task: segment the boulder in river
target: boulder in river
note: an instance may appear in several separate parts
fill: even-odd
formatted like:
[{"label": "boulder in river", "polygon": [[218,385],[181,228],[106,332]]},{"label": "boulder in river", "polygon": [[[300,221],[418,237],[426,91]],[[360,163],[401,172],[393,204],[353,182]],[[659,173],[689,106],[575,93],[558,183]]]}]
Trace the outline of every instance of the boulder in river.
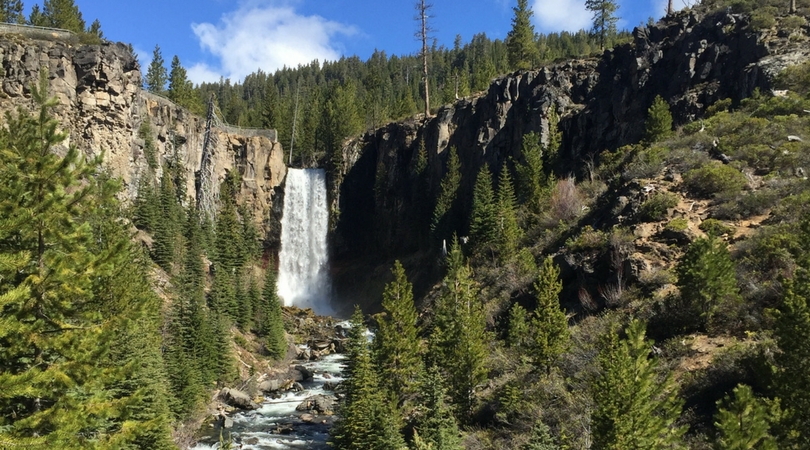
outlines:
[{"label": "boulder in river", "polygon": [[252,401],[249,395],[236,389],[224,388],[220,393],[220,398],[227,404],[236,408],[250,410],[254,410],[259,408],[258,404]]},{"label": "boulder in river", "polygon": [[313,378],[313,373],[309,369],[302,365],[296,365],[293,370],[293,374],[295,381],[307,381]]},{"label": "boulder in river", "polygon": [[258,385],[258,389],[264,392],[275,392],[281,390],[283,385],[286,384],[281,380],[274,379],[272,380],[264,380]]},{"label": "boulder in river", "polygon": [[335,405],[335,398],[331,396],[321,395],[316,395],[306,399],[296,407],[296,411],[310,411],[315,412],[320,415],[331,415],[334,413]]}]

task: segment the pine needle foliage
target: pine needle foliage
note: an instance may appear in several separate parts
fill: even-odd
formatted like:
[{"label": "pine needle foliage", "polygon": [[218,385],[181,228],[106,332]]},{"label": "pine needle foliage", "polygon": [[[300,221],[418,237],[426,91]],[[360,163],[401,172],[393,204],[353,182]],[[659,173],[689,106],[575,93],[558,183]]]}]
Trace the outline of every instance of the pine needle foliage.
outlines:
[{"label": "pine needle foliage", "polygon": [[440,191],[434,209],[431,225],[431,230],[438,239],[445,239],[451,235],[456,228],[454,205],[457,198],[457,192],[460,186],[461,180],[461,164],[456,149],[452,146],[449,150],[447,166],[447,170],[442,179],[440,185]]},{"label": "pine needle foliage", "polygon": [[670,375],[660,380],[657,360],[650,357],[651,343],[645,339],[645,324],[634,318],[626,328],[626,339],[619,339],[617,330],[610,330],[604,338],[604,347],[599,355],[601,374],[595,383],[593,397],[597,407],[593,414],[594,444],[596,448],[608,450],[636,450],[680,448],[681,437],[687,428],[674,425],[680,415],[683,401],[678,397],[678,387]]},{"label": "pine needle foliage", "polygon": [[668,103],[660,96],[656,96],[652,104],[648,110],[645,122],[645,140],[649,143],[657,142],[672,135],[672,128],[673,120]]},{"label": "pine needle foliage", "polygon": [[[100,175],[100,159],[86,161],[73,145],[61,157],[52,150],[67,138],[49,111],[57,102],[47,96],[47,75],[43,72],[39,83],[30,90],[38,111],[34,115],[20,108],[15,114],[7,113],[0,134],[0,443],[5,447],[78,449],[83,448],[122,448],[150,433],[156,437],[167,430],[158,410],[150,418],[137,412],[144,412],[145,387],[137,381],[142,374],[123,356],[119,332],[131,333],[129,318],[137,318],[149,310],[149,295],[142,295],[124,286],[110,286],[103,281],[121,281],[130,256],[127,235],[97,209],[114,205],[115,188]],[[134,372],[139,374],[127,385],[127,377]]]},{"label": "pine needle foliage", "polygon": [[517,255],[520,242],[523,236],[523,231],[518,224],[517,217],[517,203],[511,176],[507,164],[503,164],[499,178],[497,198],[498,223],[496,244],[500,261],[503,264],[513,261]]},{"label": "pine needle foliage", "polygon": [[495,201],[491,175],[488,166],[484,165],[479,172],[474,186],[470,228],[470,235],[471,243],[474,249],[474,253],[478,255],[493,254],[494,248],[498,233],[498,210]]},{"label": "pine needle foliage", "polygon": [[717,443],[718,450],[774,450],[778,448],[775,439],[770,434],[770,423],[772,415],[766,402],[756,397],[749,386],[741,384],[733,388],[733,399],[729,394],[717,402],[718,411],[715,417],[715,426],[720,434]]},{"label": "pine needle foliage", "polygon": [[528,4],[528,0],[517,0],[517,6],[513,8],[514,15],[512,21],[512,28],[507,35],[506,42],[509,65],[512,70],[522,70],[529,69],[535,65],[539,59],[539,52],[535,40],[534,27],[531,22],[533,12]]},{"label": "pine needle foliage", "polygon": [[378,329],[374,341],[374,353],[381,379],[395,397],[398,406],[402,406],[406,400],[415,393],[421,368],[421,348],[417,321],[418,317],[413,298],[412,285],[408,280],[403,267],[399,261],[395,261],[392,271],[395,279],[386,285],[383,294],[382,306],[385,314],[378,322]]},{"label": "pine needle foliage", "polygon": [[559,269],[553,262],[552,257],[546,257],[541,267],[537,280],[534,284],[534,288],[537,301],[537,305],[531,320],[531,329],[533,337],[531,353],[536,363],[548,372],[561,354],[568,348],[569,338],[568,322],[565,312],[560,306],[559,295],[562,290],[562,283],[559,278]]}]

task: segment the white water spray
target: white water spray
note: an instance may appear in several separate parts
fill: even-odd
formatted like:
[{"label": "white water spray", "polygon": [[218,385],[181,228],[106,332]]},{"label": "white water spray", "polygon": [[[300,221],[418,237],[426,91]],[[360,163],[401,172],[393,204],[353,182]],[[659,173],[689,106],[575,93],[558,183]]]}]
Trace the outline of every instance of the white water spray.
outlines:
[{"label": "white water spray", "polygon": [[278,294],[283,299],[286,306],[296,306],[302,308],[312,308],[317,314],[328,315],[333,313],[330,303],[331,284],[328,273],[327,232],[329,220],[325,173],[324,169],[288,169],[286,179],[285,194],[281,227],[281,250],[279,256]]}]

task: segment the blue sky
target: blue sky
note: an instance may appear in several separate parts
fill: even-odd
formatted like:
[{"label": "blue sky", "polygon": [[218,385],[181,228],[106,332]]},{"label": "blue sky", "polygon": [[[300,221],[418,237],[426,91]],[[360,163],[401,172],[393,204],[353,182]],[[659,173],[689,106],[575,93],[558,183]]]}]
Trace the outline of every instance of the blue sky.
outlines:
[{"label": "blue sky", "polygon": [[[292,67],[315,60],[334,60],[343,55],[357,55],[365,61],[376,49],[399,55],[415,53],[419,46],[414,36],[416,28],[414,0],[99,0],[75,0],[88,24],[98,18],[106,38],[133,44],[143,68],[149,64],[155,44],[159,45],[167,65],[176,54],[195,83],[218,80],[221,76],[236,81],[260,68],[270,73],[285,65]],[[483,32],[492,38],[504,38],[511,27],[512,9],[517,0],[433,0],[431,23],[439,45],[452,46],[456,35],[461,35],[464,42],[468,42],[474,34]],[[584,8],[584,0],[531,0],[536,31],[548,32],[566,30],[573,31],[590,26],[590,15]],[[663,15],[667,0],[619,0],[620,27],[632,29],[652,16],[658,18]],[[683,7],[684,0],[675,0],[677,7]],[[29,7],[35,3],[29,0],[24,3]]]}]

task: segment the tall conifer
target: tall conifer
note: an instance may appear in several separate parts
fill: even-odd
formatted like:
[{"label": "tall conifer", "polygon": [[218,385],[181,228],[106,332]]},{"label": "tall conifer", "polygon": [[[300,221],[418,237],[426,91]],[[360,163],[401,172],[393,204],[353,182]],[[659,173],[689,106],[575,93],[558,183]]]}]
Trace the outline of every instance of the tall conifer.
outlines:
[{"label": "tall conifer", "polygon": [[539,52],[534,37],[534,27],[531,22],[533,12],[528,4],[528,0],[517,0],[517,6],[513,8],[514,16],[512,20],[512,28],[507,35],[506,42],[509,64],[512,70],[524,69],[528,69],[538,62],[539,58]]}]

